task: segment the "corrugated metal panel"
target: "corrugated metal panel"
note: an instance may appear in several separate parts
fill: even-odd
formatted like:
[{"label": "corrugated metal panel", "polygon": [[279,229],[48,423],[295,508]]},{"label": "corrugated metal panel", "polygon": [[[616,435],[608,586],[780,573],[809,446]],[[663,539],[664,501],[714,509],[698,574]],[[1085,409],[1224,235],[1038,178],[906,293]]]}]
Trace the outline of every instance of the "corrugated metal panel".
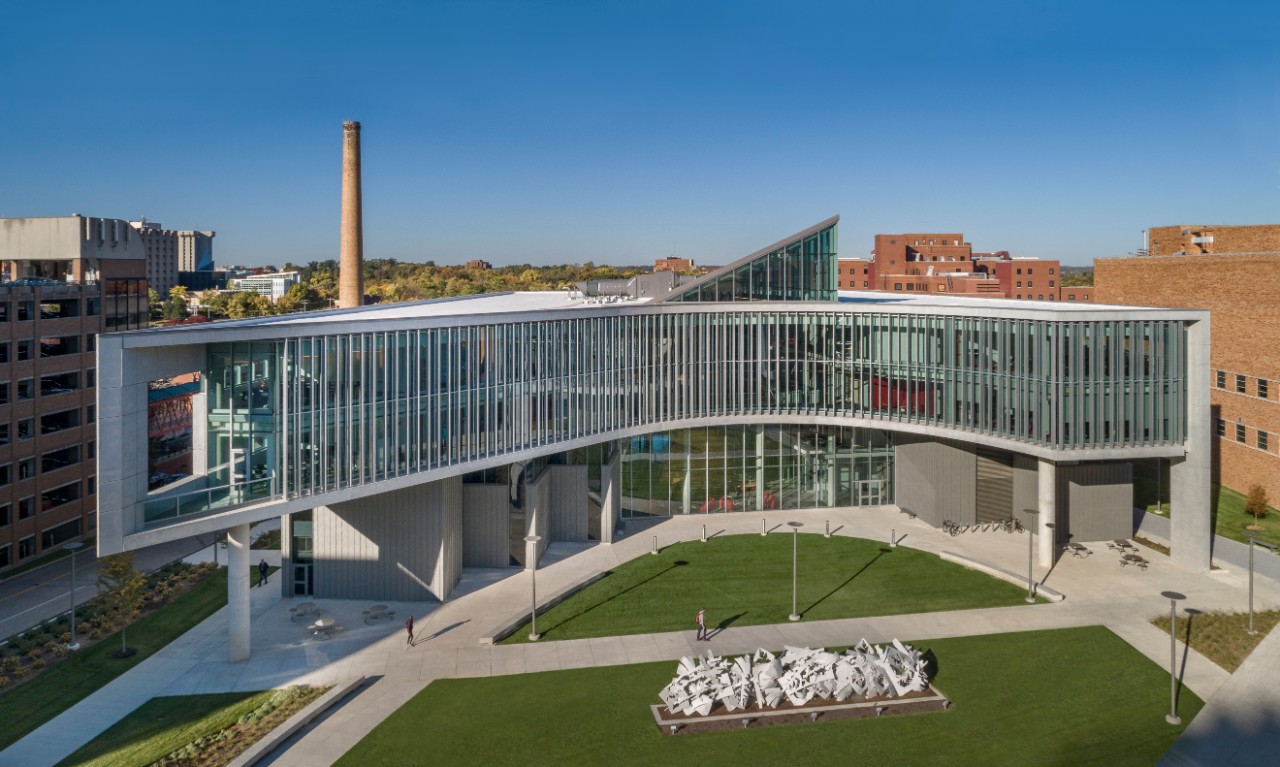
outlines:
[{"label": "corrugated metal panel", "polygon": [[557,465],[548,468],[552,485],[549,496],[555,500],[550,507],[549,523],[550,537],[551,541],[584,541],[588,539],[587,518],[587,489],[588,467],[584,465]]},{"label": "corrugated metal panel", "polygon": [[313,514],[315,565],[315,597],[330,598],[413,601],[445,598],[461,576],[462,553],[461,478],[452,478],[383,494],[372,504],[369,499],[317,508]]},{"label": "corrugated metal panel", "polygon": [[978,447],[976,451],[975,460],[975,518],[978,523],[984,523],[1004,521],[1011,518],[1013,505],[1013,479],[1012,456],[1007,452]]},{"label": "corrugated metal panel", "polygon": [[922,441],[906,443],[899,442],[896,448],[895,471],[896,475],[895,492],[899,508],[909,509],[931,524],[940,526],[943,521],[952,521],[961,524],[972,524],[975,520],[975,456],[971,448],[960,444],[942,441]]},{"label": "corrugated metal panel", "polygon": [[1025,509],[1038,509],[1038,462],[1036,458],[1024,455],[1014,454],[1012,466],[1013,482],[1012,512],[1020,515],[1016,518],[1025,522],[1019,512]]},{"label": "corrugated metal panel", "polygon": [[1128,463],[1092,463],[1073,466],[1060,466],[1058,470],[1058,517],[1060,529],[1064,530],[1073,542],[1093,542],[1132,537],[1133,531],[1133,510],[1132,465]]},{"label": "corrugated metal panel", "polygon": [[510,565],[509,541],[510,491],[506,484],[464,484],[462,489],[463,497],[463,559],[466,567],[505,567]]}]

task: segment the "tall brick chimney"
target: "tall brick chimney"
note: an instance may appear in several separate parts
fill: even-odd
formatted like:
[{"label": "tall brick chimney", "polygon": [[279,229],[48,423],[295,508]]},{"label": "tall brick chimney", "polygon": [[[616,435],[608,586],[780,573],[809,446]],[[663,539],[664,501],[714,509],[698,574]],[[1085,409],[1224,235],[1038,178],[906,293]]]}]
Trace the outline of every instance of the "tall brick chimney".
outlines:
[{"label": "tall brick chimney", "polygon": [[343,124],[343,152],[339,286],[338,308],[353,308],[363,305],[363,250],[360,139],[360,122],[348,121]]}]

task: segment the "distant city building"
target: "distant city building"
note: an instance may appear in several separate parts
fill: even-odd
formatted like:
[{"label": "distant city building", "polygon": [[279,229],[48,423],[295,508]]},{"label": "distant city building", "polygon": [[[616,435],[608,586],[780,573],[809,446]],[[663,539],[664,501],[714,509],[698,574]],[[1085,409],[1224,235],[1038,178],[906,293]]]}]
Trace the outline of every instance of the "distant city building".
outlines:
[{"label": "distant city building", "polygon": [[974,252],[962,233],[876,234],[872,259],[840,258],[838,264],[838,282],[841,290],[872,290],[898,293],[933,294],[1039,300],[1090,301],[1093,294],[1090,288],[1072,288],[1065,293],[1061,284],[1061,267],[1057,260],[1013,258],[1008,251]]},{"label": "distant city building", "polygon": [[1211,312],[1210,375],[1209,403],[1213,421],[1213,480],[1245,494],[1255,482],[1264,485],[1273,505],[1280,499],[1280,354],[1274,341],[1280,333],[1280,319],[1270,298],[1280,293],[1280,225],[1251,226],[1168,226],[1148,229],[1149,247],[1133,257],[1096,259],[1094,267],[1096,300],[1104,303],[1206,309]]},{"label": "distant city building", "polygon": [[466,262],[465,267],[469,269],[488,270],[492,269],[490,262],[478,259],[474,259]]},{"label": "distant city building", "polygon": [[243,292],[253,292],[270,298],[274,302],[284,297],[291,286],[300,282],[299,272],[294,271],[254,275],[235,279],[232,285],[232,290]]},{"label": "distant city building", "polygon": [[94,531],[96,524],[96,350],[99,333],[148,327],[147,260],[143,237],[124,220],[71,216],[64,217],[0,219],[0,387],[0,571]]},{"label": "distant city building", "polygon": [[692,259],[681,258],[672,256],[674,257],[655,259],[653,270],[654,272],[665,271],[679,272],[688,271],[694,269],[695,265]]},{"label": "distant city building", "polygon": [[172,287],[182,284],[180,272],[207,272],[213,269],[212,238],[217,235],[214,231],[167,230],[158,222],[149,221],[144,217],[137,221],[129,223],[139,234],[146,250],[147,276],[150,285],[163,299]]}]

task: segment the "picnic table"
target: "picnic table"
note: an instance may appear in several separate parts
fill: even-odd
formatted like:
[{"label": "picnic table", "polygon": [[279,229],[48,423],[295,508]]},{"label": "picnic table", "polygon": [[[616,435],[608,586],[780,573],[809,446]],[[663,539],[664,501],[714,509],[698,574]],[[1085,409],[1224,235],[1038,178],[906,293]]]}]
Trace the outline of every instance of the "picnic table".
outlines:
[{"label": "picnic table", "polygon": [[1120,562],[1121,566],[1133,565],[1144,571],[1148,568],[1148,563],[1146,559],[1137,554],[1130,553],[1122,555]]},{"label": "picnic table", "polygon": [[322,640],[327,640],[331,638],[331,634],[335,627],[336,620],[333,618],[319,618],[309,627],[313,636]]},{"label": "picnic table", "polygon": [[290,608],[291,620],[297,622],[306,618],[314,614],[318,615],[319,611],[316,604],[308,601],[300,603],[294,607]]}]

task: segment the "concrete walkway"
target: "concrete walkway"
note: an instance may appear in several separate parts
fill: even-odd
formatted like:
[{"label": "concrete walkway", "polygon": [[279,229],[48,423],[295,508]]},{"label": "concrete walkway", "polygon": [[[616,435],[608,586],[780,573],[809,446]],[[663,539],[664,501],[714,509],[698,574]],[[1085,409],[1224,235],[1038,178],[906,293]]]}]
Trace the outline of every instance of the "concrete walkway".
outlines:
[{"label": "concrete walkway", "polygon": [[[303,624],[290,622],[288,609],[295,600],[281,600],[276,587],[253,590],[253,659],[240,665],[225,662],[225,609],[147,661],[0,754],[0,765],[51,765],[97,735],[142,702],[154,696],[257,689],[300,683],[332,684],[361,674],[374,681],[300,737],[270,763],[311,767],[331,764],[393,711],[436,678],[483,676],[675,659],[709,649],[693,641],[693,631],[489,647],[480,641],[528,610],[529,574],[505,570],[469,570],[447,604],[393,604],[394,617],[368,626],[360,614],[368,605],[352,601],[315,600],[346,629],[325,642],[309,635]],[[1232,568],[1202,575],[1185,572],[1153,552],[1148,571],[1120,567],[1115,553],[1099,548],[1088,558],[1065,557],[1048,573],[1037,567],[1036,578],[1067,596],[1056,604],[730,628],[716,636],[708,648],[719,653],[747,652],[763,646],[849,644],[864,636],[872,641],[911,640],[1099,624],[1107,626],[1159,665],[1168,664],[1169,638],[1147,622],[1169,608],[1160,591],[1173,588],[1189,596],[1183,608],[1241,610],[1247,606],[1243,575]],[[1027,534],[979,533],[953,537],[887,508],[682,517],[662,521],[611,545],[553,544],[538,571],[539,593],[545,598],[649,551],[654,534],[662,545],[699,538],[704,522],[710,534],[760,533],[762,522],[775,530],[791,518],[804,522],[809,535],[820,534],[828,519],[835,534],[888,540],[892,529],[902,545],[934,552],[948,551],[1012,572],[1026,572]],[[1244,696],[1243,712],[1280,712],[1280,687],[1259,684],[1237,689],[1237,679],[1185,647],[1183,684],[1211,703],[1196,723],[1216,710],[1218,699],[1230,693]],[[1261,751],[1275,742],[1253,746],[1239,734],[1257,726],[1224,704],[1219,723],[1208,734],[1209,745],[1228,729],[1234,746]],[[1258,582],[1257,606],[1280,606],[1280,585],[1268,579]],[[416,617],[417,642],[408,647],[401,624],[408,613]],[[1280,655],[1280,631],[1260,648]]]}]

